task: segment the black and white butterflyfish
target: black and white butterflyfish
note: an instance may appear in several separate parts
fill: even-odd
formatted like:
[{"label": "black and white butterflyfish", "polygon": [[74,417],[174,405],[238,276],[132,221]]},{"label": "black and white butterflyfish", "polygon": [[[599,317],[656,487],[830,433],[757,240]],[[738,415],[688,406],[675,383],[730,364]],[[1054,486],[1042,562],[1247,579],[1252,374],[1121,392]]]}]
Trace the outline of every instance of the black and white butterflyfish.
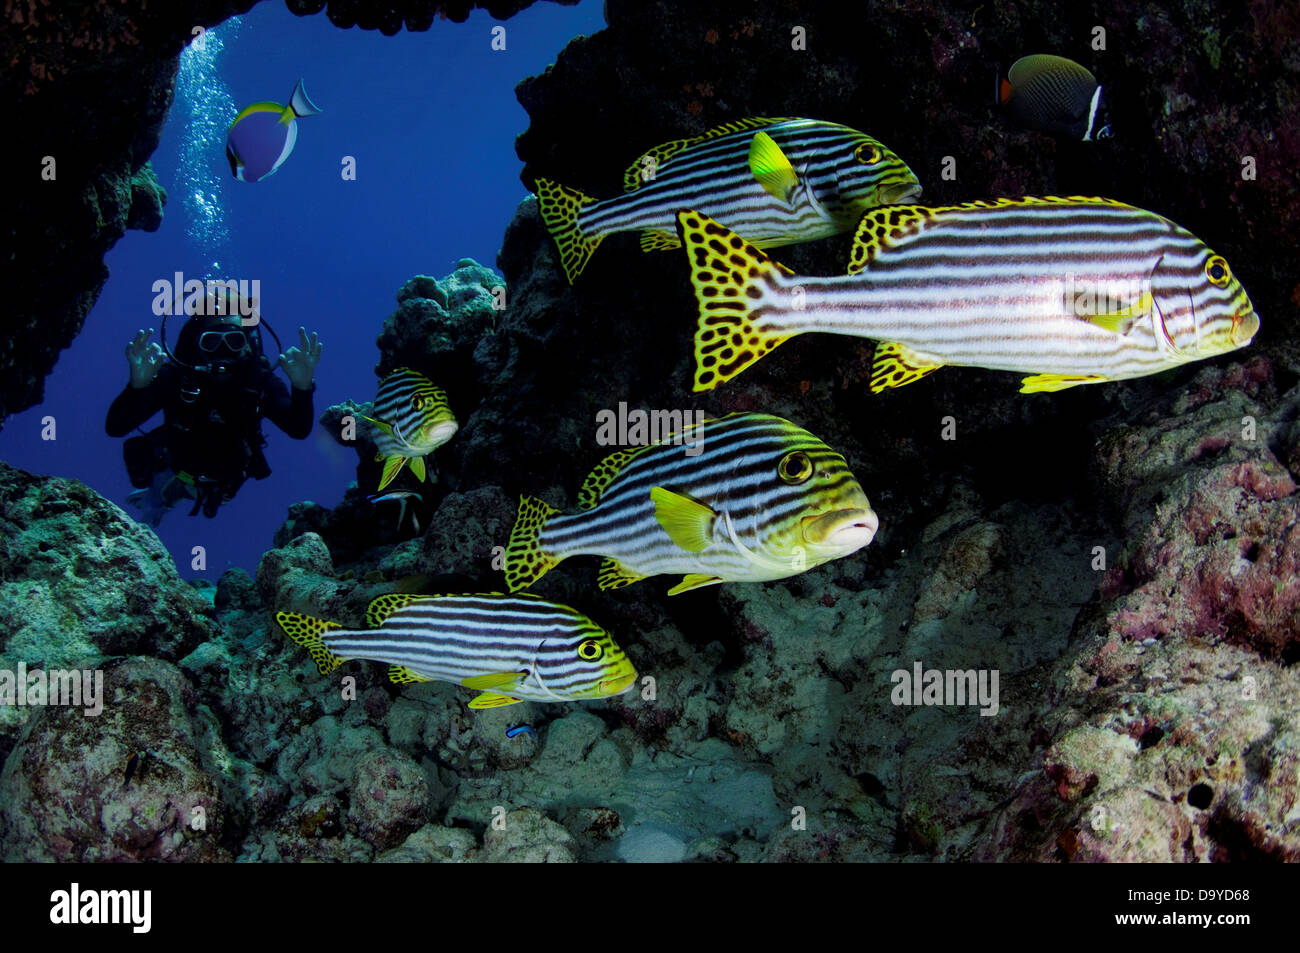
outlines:
[{"label": "black and white butterflyfish", "polygon": [[384,464],[378,490],[383,491],[396,477],[404,465],[408,465],[418,480],[424,481],[428,472],[423,457],[450,440],[457,430],[458,423],[449,406],[447,395],[422,374],[409,368],[399,367],[382,380],[373,407],[372,416],[364,417],[379,429],[375,437],[377,450],[375,460]]},{"label": "black and white butterflyfish", "polygon": [[353,629],[296,612],[278,611],[275,619],[289,638],[309,651],[321,674],[328,674],[350,659],[388,663],[390,681],[401,684],[435,680],[455,683],[480,692],[468,704],[473,709],[499,707],[524,701],[563,702],[606,699],[628,691],[638,677],[635,667],[607,631],[577,610],[527,594],[427,595],[392,593],[376,597],[366,609],[368,628]]},{"label": "black and white butterflyfish", "polygon": [[999,78],[997,100],[1019,122],[1026,127],[1081,141],[1094,141],[1112,136],[1105,91],[1089,70],[1073,60],[1050,54],[1035,54],[1020,58],[1011,66],[1005,78]]},{"label": "black and white butterflyfish", "polygon": [[908,384],[947,364],[1026,373],[1021,392],[1057,391],[1078,385],[1142,377],[1249,345],[1261,325],[1249,297],[1226,261],[1186,230],[1158,214],[1110,199],[1081,197],[1028,197],[974,202],[948,207],[903,206],[866,212],[855,235],[848,274],[829,277],[798,276],[721,225],[693,211],[679,215],[699,310],[695,342],[695,391],[708,391],[733,378],[794,335],[817,332],[878,340],[870,383],[873,393]]},{"label": "black and white butterflyfish", "polygon": [[783,418],[759,413],[737,413],[691,426],[683,442],[675,435],[654,445],[617,451],[593,469],[578,493],[579,512],[566,514],[533,497],[523,496],[506,551],[504,572],[511,591],[527,587],[565,558],[586,554],[605,556],[597,578],[600,589],[617,589],[647,577],[662,574],[683,574],[669,595],[725,582],[774,580],[789,577],[850,554],[869,544],[878,527],[878,518],[844,458],[806,430]]},{"label": "black and white butterflyfish", "polygon": [[568,281],[574,282],[601,241],[612,233],[639,231],[644,252],[679,248],[674,217],[681,208],[696,208],[724,222],[757,247],[774,247],[818,239],[850,231],[864,209],[918,199],[921,189],[918,179],[901,159],[879,141],[848,126],[805,118],[751,118],[730,122],[693,137],[673,140],[647,151],[624,172],[624,195],[599,200],[543,177],[535,181],[540,213],[555,240]]}]

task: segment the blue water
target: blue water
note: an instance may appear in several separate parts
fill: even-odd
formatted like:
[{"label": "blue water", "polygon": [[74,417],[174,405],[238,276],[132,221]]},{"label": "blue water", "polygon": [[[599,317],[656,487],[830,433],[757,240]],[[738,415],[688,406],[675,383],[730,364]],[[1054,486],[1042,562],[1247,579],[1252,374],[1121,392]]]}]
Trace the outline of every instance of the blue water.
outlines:
[{"label": "blue water", "polygon": [[[584,0],[574,8],[538,3],[505,23],[505,52],[492,50],[493,19],[478,10],[462,25],[439,20],[427,33],[388,36],[333,27],[324,16],[296,18],[279,3],[265,3],[216,29],[200,51],[185,53],[175,101],[152,163],[169,197],[159,232],[129,232],[105,258],[112,274],[79,336],[47,379],[44,404],[10,418],[0,433],[0,459],[33,472],[80,479],[123,507],[131,489],[121,460],[121,441],[104,434],[104,413],[128,380],[124,346],[137,329],[160,326],[152,311],[154,282],[182,271],[186,278],[227,277],[261,280],[262,313],[287,346],[296,343],[298,326],[319,332],[325,348],[317,374],[316,415],[342,399],[370,400],[375,392],[375,339],[402,283],[414,274],[446,275],[463,256],[492,266],[513,210],[524,196],[513,140],[529,122],[512,91],[520,79],[542,72],[570,38],[603,28],[601,0]],[[302,499],[334,506],[355,476],[356,457],[316,427],[308,439],[296,442],[265,422],[271,477],[249,482],[215,519],[188,516],[188,507],[171,511],[157,531],[185,576],[214,578],[231,565],[253,570],[291,504]],[[300,120],[296,150],[276,174],[258,184],[233,180],[224,155],[226,128],[238,109],[260,99],[286,103],[299,76],[323,114]],[[345,155],[356,158],[356,181],[340,176]],[[42,420],[54,416],[56,440],[42,440]],[[205,569],[192,567],[195,546],[204,547]],[[168,321],[172,343],[180,322]]]}]

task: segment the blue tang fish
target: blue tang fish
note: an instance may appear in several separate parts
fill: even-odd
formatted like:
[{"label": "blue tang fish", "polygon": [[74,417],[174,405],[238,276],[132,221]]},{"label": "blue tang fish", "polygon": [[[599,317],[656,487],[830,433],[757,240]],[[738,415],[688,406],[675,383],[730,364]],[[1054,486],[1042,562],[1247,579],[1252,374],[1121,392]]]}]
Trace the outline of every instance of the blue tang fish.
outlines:
[{"label": "blue tang fish", "polygon": [[297,136],[297,118],[319,114],[321,110],[309,100],[300,78],[294,89],[288,107],[272,102],[258,102],[247,107],[238,114],[228,129],[226,152],[232,173],[239,180],[250,182],[261,181],[276,172],[293,150]]}]

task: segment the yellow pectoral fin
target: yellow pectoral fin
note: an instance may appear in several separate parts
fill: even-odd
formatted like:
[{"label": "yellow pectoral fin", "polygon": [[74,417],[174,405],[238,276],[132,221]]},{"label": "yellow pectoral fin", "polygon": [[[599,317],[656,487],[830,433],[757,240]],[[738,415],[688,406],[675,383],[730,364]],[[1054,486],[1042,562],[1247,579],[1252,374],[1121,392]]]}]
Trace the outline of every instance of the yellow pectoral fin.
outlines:
[{"label": "yellow pectoral fin", "polygon": [[462,680],[461,684],[466,688],[485,690],[499,688],[516,683],[521,677],[521,673],[517,671],[501,672],[468,677]]},{"label": "yellow pectoral fin", "polygon": [[1148,289],[1129,308],[1119,311],[1101,314],[1081,315],[1084,319],[1097,326],[1117,334],[1126,335],[1141,321],[1149,316],[1154,305],[1153,297]]},{"label": "yellow pectoral fin", "polygon": [[1104,382],[1109,379],[1101,375],[1081,376],[1050,374],[1041,374],[1023,378],[1020,393],[1054,392],[1083,384]]},{"label": "yellow pectoral fin", "polygon": [[468,706],[472,709],[482,709],[502,707],[520,703],[522,699],[494,692],[484,692],[470,701]]},{"label": "yellow pectoral fin", "polygon": [[395,478],[406,461],[406,457],[396,456],[386,458],[378,488],[379,491],[384,490]]},{"label": "yellow pectoral fin", "polygon": [[383,421],[363,415],[359,415],[364,419],[375,425],[376,427],[389,436],[393,436],[393,429],[391,425]]},{"label": "yellow pectoral fin", "polygon": [[399,684],[409,684],[429,681],[433,680],[426,676],[422,675],[405,666],[391,665],[389,669],[389,678],[391,682]]},{"label": "yellow pectoral fin", "polygon": [[686,574],[680,583],[669,590],[667,595],[674,595],[694,589],[721,583],[723,581],[720,577],[703,574]]},{"label": "yellow pectoral fin", "polygon": [[655,506],[656,519],[675,544],[687,552],[698,553],[708,547],[712,541],[714,520],[717,516],[710,508],[687,497],[660,487],[653,487],[650,494]]},{"label": "yellow pectoral fin", "polygon": [[416,478],[422,482],[426,480],[427,471],[425,461],[423,457],[415,457],[410,459],[409,464],[411,471]]},{"label": "yellow pectoral fin", "polygon": [[789,202],[799,187],[798,176],[789,160],[774,140],[765,132],[760,131],[756,133],[751,142],[748,159],[751,172],[766,191],[779,200]]},{"label": "yellow pectoral fin", "polygon": [[883,342],[878,345],[873,361],[870,387],[871,393],[879,393],[885,389],[903,386],[916,381],[943,366],[931,358],[920,355],[904,344],[892,342]]},{"label": "yellow pectoral fin", "polygon": [[673,250],[679,248],[681,243],[676,236],[662,231],[652,230],[647,230],[642,232],[640,240],[640,246],[643,252],[649,252],[665,250]]}]

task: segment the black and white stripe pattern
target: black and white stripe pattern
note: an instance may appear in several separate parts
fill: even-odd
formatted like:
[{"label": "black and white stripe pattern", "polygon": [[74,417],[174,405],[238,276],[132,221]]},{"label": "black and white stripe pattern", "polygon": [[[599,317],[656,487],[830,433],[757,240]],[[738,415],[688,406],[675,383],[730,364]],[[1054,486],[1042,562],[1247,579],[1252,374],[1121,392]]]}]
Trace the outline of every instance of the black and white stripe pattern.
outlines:
[{"label": "black and white stripe pattern", "polygon": [[492,689],[524,700],[561,701],[602,698],[627,688],[636,672],[622,650],[604,630],[578,611],[526,594],[473,594],[423,597],[389,614],[378,628],[360,630],[334,629],[320,635],[330,652],[342,659],[362,659],[402,666],[431,679],[455,682],[497,673],[520,673],[518,682]]},{"label": "black and white stripe pattern", "polygon": [[[667,159],[655,171],[655,177],[629,193],[591,204],[577,213],[580,231],[594,240],[627,230],[654,230],[676,239],[675,215],[680,209],[693,207],[723,222],[761,248],[821,238],[851,229],[862,210],[885,203],[881,190],[895,201],[905,193],[920,194],[919,182],[903,161],[875,139],[848,127],[810,119],[790,119],[762,127],[786,155],[803,185],[790,204],[766,192],[749,168],[749,149],[757,130],[750,128],[702,141]],[[863,161],[877,155],[875,163]]]},{"label": "black and white stripe pattern", "polygon": [[[870,217],[886,218],[894,209],[865,215],[850,275],[825,278],[797,276],[770,269],[754,299],[745,302],[753,331],[773,339],[811,331],[845,334],[904,344],[929,362],[1048,374],[1133,378],[1245,346],[1258,328],[1258,320],[1242,286],[1227,273],[1226,263],[1186,230],[1157,214],[1103,198],[1046,198],[977,203],[947,208],[906,207],[897,210],[901,231],[891,238],[887,229],[867,227]],[[1141,304],[1142,293],[1150,292],[1152,307],[1121,334],[1077,312],[1086,291],[1117,294],[1112,306],[1095,309],[1102,315]],[[1222,264],[1223,281],[1212,281],[1208,275],[1214,262]]]},{"label": "black and white stripe pattern", "polygon": [[[697,456],[687,455],[687,446],[664,443],[639,452],[602,492],[594,508],[577,514],[552,516],[540,533],[540,548],[557,560],[586,553],[614,557],[627,571],[640,577],[668,573],[715,575],[724,581],[754,581],[784,578],[851,552],[867,542],[865,538],[850,547],[829,543],[822,548],[803,539],[803,520],[839,510],[859,509],[870,512],[867,498],[842,457],[805,430],[782,418],[758,413],[741,413],[710,421],[688,433],[687,441],[702,441],[703,449]],[[650,491],[659,486],[711,508],[715,514],[710,545],[701,552],[689,552],[676,545],[657,519]],[[792,485],[779,477],[781,460],[796,450],[806,454],[814,470],[806,481]]]},{"label": "black and white stripe pattern", "polygon": [[377,449],[384,456],[414,457],[424,455],[443,443],[454,433],[456,421],[450,410],[446,394],[423,375],[409,368],[402,367],[395,370],[381,381],[373,406],[372,417],[391,426],[392,435],[379,431],[375,436]]}]

